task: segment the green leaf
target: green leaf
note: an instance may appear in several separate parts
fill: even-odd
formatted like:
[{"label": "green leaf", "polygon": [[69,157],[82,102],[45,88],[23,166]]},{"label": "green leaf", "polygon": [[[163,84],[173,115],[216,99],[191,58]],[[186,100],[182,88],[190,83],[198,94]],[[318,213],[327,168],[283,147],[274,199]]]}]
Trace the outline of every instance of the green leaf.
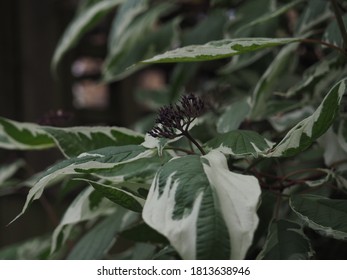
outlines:
[{"label": "green leaf", "polygon": [[124,2],[126,0],[103,0],[99,1],[96,1],[90,5],[89,5],[81,12],[77,14],[68,27],[65,31],[55,51],[52,62],[52,68],[55,69],[62,58],[66,52],[77,44],[83,35],[87,32],[97,24],[111,11],[118,5]]},{"label": "green leaf", "polygon": [[237,30],[235,31],[235,35],[239,34],[239,33],[245,29],[258,25],[273,19],[285,13],[297,5],[305,1],[301,0],[295,0],[297,1],[293,1],[288,4],[281,6],[281,7],[269,12],[258,18],[242,26]]},{"label": "green leaf", "polygon": [[132,241],[138,242],[153,243],[168,244],[168,240],[163,236],[143,222],[140,223],[135,225],[127,229],[120,233],[122,237]]},{"label": "green leaf", "polygon": [[240,125],[244,120],[248,114],[250,110],[250,107],[247,101],[248,100],[242,100],[233,103],[229,106],[227,108],[220,118],[219,119],[217,123],[217,129],[218,133],[225,133],[238,129]]},{"label": "green leaf", "polygon": [[136,18],[139,15],[147,9],[148,9],[148,0],[127,0],[120,6],[114,19],[110,33],[109,37],[109,50],[112,51],[116,45],[120,43],[119,41],[122,40],[122,37],[127,30],[131,24]]},{"label": "green leaf", "polygon": [[85,234],[81,239],[73,248],[69,255],[67,257],[68,260],[95,260],[102,259],[107,253],[116,240],[117,238],[116,234],[123,230],[127,226],[136,220],[137,216],[133,213],[122,208],[118,207],[115,213],[106,218]]},{"label": "green leaf", "polygon": [[224,153],[237,156],[241,156],[252,155],[256,157],[261,154],[267,151],[272,147],[272,143],[267,140],[257,133],[253,131],[240,130],[236,130],[227,133],[221,134],[212,139],[204,145],[208,148],[217,149]]},{"label": "green leaf", "polygon": [[0,148],[8,149],[25,150],[44,149],[53,147],[54,143],[50,136],[44,131],[42,129],[39,125],[31,123],[22,123],[0,117]]},{"label": "green leaf", "polygon": [[49,251],[50,243],[50,239],[48,235],[44,236],[37,237],[17,243],[5,246],[0,249],[0,260],[40,260],[44,259]]},{"label": "green leaf", "polygon": [[266,48],[273,47],[296,42],[300,40],[299,38],[282,38],[278,39],[276,38],[238,38],[236,39],[227,39],[216,41],[212,41],[203,45],[193,45],[175,49],[159,55],[154,56],[153,58],[142,61],[142,63],[165,63],[188,62],[192,62],[214,60],[231,57],[235,55],[261,50]]},{"label": "green leaf", "polygon": [[330,199],[325,197],[313,195],[298,195],[290,197],[290,207],[309,227],[324,235],[337,239],[347,240],[347,200],[335,199]]},{"label": "green leaf", "polygon": [[280,143],[275,146],[271,152],[265,155],[269,157],[292,156],[306,149],[319,137],[326,132],[333,122],[339,110],[339,106],[343,95],[345,92],[347,79],[343,79],[333,86],[320,105],[313,114],[300,122],[289,131]]},{"label": "green leaf", "polygon": [[[322,40],[333,45],[343,48],[344,44],[343,38],[342,38],[340,30],[336,20],[334,20],[334,21],[330,23],[328,27],[326,29],[324,34],[322,38]],[[347,26],[347,15],[344,15],[342,18],[343,21],[345,26]]]},{"label": "green leaf", "polygon": [[55,229],[52,235],[51,253],[52,252],[56,251],[60,244],[58,243],[64,244],[71,232],[75,224],[80,223],[80,222],[92,220],[101,216],[110,215],[116,211],[115,204],[106,199],[102,199],[97,203],[93,201],[93,197],[96,191],[91,187],[87,187],[79,193],[79,194],[69,206],[59,224]]},{"label": "green leaf", "polygon": [[50,136],[51,136],[56,144],[66,157],[74,157],[86,151],[94,150],[105,147],[112,146],[132,145],[141,144],[144,140],[144,135],[125,128],[112,126],[114,127],[75,127],[67,128],[45,127],[41,128]]},{"label": "green leaf", "polygon": [[286,220],[279,220],[278,222],[274,221],[271,225],[264,247],[256,259],[275,260],[296,260],[309,259],[313,256],[313,252],[309,241],[307,237],[305,236],[301,226],[294,222]]},{"label": "green leaf", "polygon": [[103,68],[103,79],[106,81],[114,81],[122,79],[133,73],[145,65],[138,65],[135,66],[136,63],[168,49],[176,39],[176,31],[180,18],[176,18],[169,22],[158,26],[158,28],[154,29],[154,25],[160,16],[171,11],[173,6],[166,3],[153,7],[145,13],[137,16],[120,35],[111,39],[117,41],[112,45]]},{"label": "green leaf", "polygon": [[267,108],[269,99],[273,93],[273,89],[283,75],[287,74],[288,70],[288,64],[290,64],[290,61],[293,61],[293,53],[299,44],[293,44],[283,47],[276,57],[272,62],[259,80],[253,92],[252,102],[251,119],[258,120],[263,118]]},{"label": "green leaf", "polygon": [[107,198],[111,201],[127,209],[131,210],[135,212],[141,212],[145,201],[144,198],[134,195],[132,192],[128,191],[129,189],[133,191],[134,188],[139,189],[143,189],[147,191],[146,185],[135,183],[131,183],[127,182],[115,184],[107,184],[93,181],[89,180],[83,180],[90,184],[93,188],[103,196]]},{"label": "green leaf", "polygon": [[329,8],[329,1],[321,0],[309,0],[307,6],[304,11],[301,15],[298,21],[297,25],[295,29],[296,34],[303,34],[310,31],[312,27],[321,23],[330,18],[332,14]]},{"label": "green leaf", "polygon": [[254,232],[258,223],[256,211],[260,193],[260,187],[255,177],[237,174],[229,171],[225,156],[219,152],[214,150],[204,156],[188,156],[174,159],[170,161],[161,168],[154,179],[143,210],[143,217],[145,222],[167,238],[183,259],[243,259],[252,241]]},{"label": "green leaf", "polygon": [[[113,147],[107,147],[79,155],[77,158],[73,158],[62,161],[48,169],[40,176],[34,186],[30,190],[27,196],[25,204],[21,212],[12,222],[21,216],[25,211],[31,202],[41,197],[45,187],[48,184],[53,180],[72,174],[79,174],[84,170],[93,169],[94,173],[92,174],[96,174],[96,169],[104,170],[109,168],[111,169],[119,165],[135,161],[142,158],[146,158],[150,157],[154,154],[154,150],[148,150],[142,146],[130,145],[125,146]],[[120,182],[124,181],[124,177],[120,175],[112,178],[114,180]]]}]

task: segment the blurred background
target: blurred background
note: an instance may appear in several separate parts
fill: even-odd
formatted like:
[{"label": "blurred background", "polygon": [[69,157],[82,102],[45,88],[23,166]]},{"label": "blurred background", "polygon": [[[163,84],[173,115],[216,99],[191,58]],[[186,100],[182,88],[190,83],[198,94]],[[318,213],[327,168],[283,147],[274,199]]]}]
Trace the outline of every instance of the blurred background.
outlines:
[{"label": "blurred background", "polygon": [[[5,0],[0,2],[0,42],[0,116],[19,121],[61,126],[84,125],[106,125],[129,126],[142,114],[142,110],[138,104],[134,102],[131,93],[135,84],[132,77],[121,82],[106,85],[99,83],[102,58],[105,54],[107,40],[108,25],[106,20],[85,35],[81,43],[65,56],[59,67],[57,75],[53,74],[51,70],[51,62],[54,51],[62,34],[76,12],[79,0],[41,0],[19,1]],[[25,201],[27,191],[23,190],[10,195],[0,196],[0,247],[18,242],[37,235],[43,232],[50,232],[59,220],[61,214],[59,210],[63,211],[65,206],[63,201],[54,206],[54,211],[48,202],[52,194],[48,191],[45,198],[33,204],[23,218],[10,225],[6,226],[20,211]],[[25,170],[20,171],[19,177],[25,178],[42,170],[63,156],[56,150],[21,152],[0,150],[0,163],[5,164],[11,162],[17,158],[24,158],[27,163]],[[162,74],[148,74],[154,77],[154,84],[161,83]]]}]

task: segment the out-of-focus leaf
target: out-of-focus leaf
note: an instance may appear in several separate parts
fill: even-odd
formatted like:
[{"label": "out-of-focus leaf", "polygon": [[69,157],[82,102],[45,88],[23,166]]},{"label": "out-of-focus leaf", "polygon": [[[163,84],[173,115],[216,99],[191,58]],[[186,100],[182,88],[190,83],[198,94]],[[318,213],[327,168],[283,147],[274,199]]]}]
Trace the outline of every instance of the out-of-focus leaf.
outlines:
[{"label": "out-of-focus leaf", "polygon": [[324,235],[326,235],[336,239],[347,240],[347,200],[337,199],[330,199],[325,197],[313,195],[297,195],[290,198],[290,207],[309,227]]},{"label": "out-of-focus leaf", "polygon": [[309,239],[305,236],[301,226],[294,222],[286,220],[280,220],[272,222],[264,247],[258,256],[258,259],[277,260],[295,260],[310,259],[313,255],[313,251],[310,244]]},{"label": "out-of-focus leaf", "polygon": [[294,51],[297,47],[297,44],[290,44],[281,49],[281,50],[264,73],[258,82],[253,92],[252,104],[252,108],[250,118],[257,120],[263,118],[266,111],[267,105],[269,99],[273,93],[273,89],[280,77],[287,73],[288,69],[288,65],[292,59],[292,55]]},{"label": "out-of-focus leaf", "polygon": [[107,253],[116,240],[117,237],[116,234],[121,231],[127,226],[132,223],[138,218],[136,214],[126,210],[120,207],[117,207],[116,212],[108,217],[98,224],[95,227],[88,231],[74,247],[67,257],[68,260],[95,260],[102,259]]},{"label": "out-of-focus leaf", "polygon": [[281,7],[269,12],[258,18],[244,25],[237,30],[235,31],[235,35],[239,34],[242,30],[261,24],[277,17],[285,13],[297,5],[305,1],[301,0],[295,0],[297,1],[293,1],[288,4],[281,6]]},{"label": "out-of-focus leaf", "polygon": [[309,147],[316,139],[327,131],[333,122],[339,110],[339,107],[342,97],[346,90],[346,85],[347,79],[344,79],[335,84],[325,97],[320,105],[312,115],[300,122],[289,131],[280,143],[277,144],[266,156],[272,157],[287,156],[293,156]]},{"label": "out-of-focus leaf", "polygon": [[296,28],[296,34],[303,34],[307,32],[313,27],[318,24],[328,19],[332,14],[329,8],[329,1],[321,0],[309,0],[308,4],[299,19]]},{"label": "out-of-focus leaf", "polygon": [[232,103],[228,108],[227,108],[223,114],[219,119],[217,123],[217,131],[220,133],[225,133],[238,129],[240,125],[244,120],[248,114],[250,110],[250,107],[247,101],[248,100],[243,100]]},{"label": "out-of-focus leaf", "polygon": [[176,41],[176,30],[180,19],[176,18],[169,22],[162,25],[155,25],[159,17],[173,9],[173,6],[166,3],[153,7],[145,13],[137,16],[121,34],[118,34],[118,37],[112,40],[117,42],[112,45],[103,68],[103,79],[106,81],[113,81],[122,79],[131,74],[142,67],[144,67],[138,64],[133,66],[138,62],[168,49]]},{"label": "out-of-focus leaf", "polygon": [[64,33],[55,51],[52,62],[52,68],[55,69],[65,53],[77,44],[82,36],[88,31],[92,28],[98,23],[113,9],[118,5],[124,2],[126,0],[102,0],[100,1],[95,1],[90,5],[82,10],[84,11],[77,14]]},{"label": "out-of-focus leaf", "polygon": [[31,123],[22,123],[4,118],[0,116],[0,148],[8,149],[25,150],[44,149],[53,147],[54,143],[52,139],[39,125]]},{"label": "out-of-focus leaf", "polygon": [[92,199],[96,192],[92,187],[88,187],[79,194],[69,206],[59,224],[55,229],[52,236],[51,252],[56,251],[60,244],[62,244],[66,241],[70,234],[74,226],[79,223],[85,221],[92,220],[101,216],[106,216],[111,214],[115,212],[116,205],[110,201],[102,198],[97,200]]},{"label": "out-of-focus leaf", "polygon": [[25,161],[21,159],[19,159],[12,163],[7,165],[4,165],[0,166],[0,188],[5,181],[9,179],[21,168],[25,165]]}]

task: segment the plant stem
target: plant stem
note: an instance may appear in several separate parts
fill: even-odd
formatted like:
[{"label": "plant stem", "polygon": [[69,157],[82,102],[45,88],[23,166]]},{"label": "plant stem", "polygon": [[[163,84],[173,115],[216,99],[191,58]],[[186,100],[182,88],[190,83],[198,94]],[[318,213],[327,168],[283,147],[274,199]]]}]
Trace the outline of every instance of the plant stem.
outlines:
[{"label": "plant stem", "polygon": [[205,152],[198,142],[191,136],[187,130],[185,130],[184,132],[183,130],[183,135],[185,136],[198,148],[202,154],[203,155],[207,154]]},{"label": "plant stem", "polygon": [[346,51],[343,49],[335,45],[328,43],[327,42],[315,39],[300,39],[301,42],[306,43],[311,43],[323,45],[328,47],[332,49],[334,49],[344,54],[345,55],[346,55]]},{"label": "plant stem", "polygon": [[337,0],[331,0],[331,1],[333,8],[340,32],[344,42],[344,52],[346,56],[347,54],[346,50],[347,48],[347,33],[341,13]]}]

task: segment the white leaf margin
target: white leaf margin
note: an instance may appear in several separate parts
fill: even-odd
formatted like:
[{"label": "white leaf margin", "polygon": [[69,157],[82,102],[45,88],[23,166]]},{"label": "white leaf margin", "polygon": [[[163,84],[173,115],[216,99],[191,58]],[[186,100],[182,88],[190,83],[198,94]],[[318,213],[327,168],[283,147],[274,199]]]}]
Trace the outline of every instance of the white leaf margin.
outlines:
[{"label": "white leaf margin", "polygon": [[[244,259],[248,249],[252,243],[254,233],[258,225],[259,219],[256,213],[260,197],[261,191],[258,180],[253,176],[239,174],[229,171],[225,156],[220,152],[216,150],[212,150],[206,155],[201,157],[203,169],[209,181],[211,187],[219,200],[221,213],[224,218],[229,233],[231,249],[230,259]],[[143,218],[146,223],[168,238],[172,246],[176,249],[183,259],[196,259],[197,224],[197,220],[202,200],[203,192],[198,195],[192,207],[191,213],[180,220],[173,220],[171,217],[173,212],[175,200],[175,194],[179,184],[179,178],[172,182],[175,173],[172,173],[167,179],[163,194],[159,195],[158,190],[158,172],[152,183],[143,211]]]}]

